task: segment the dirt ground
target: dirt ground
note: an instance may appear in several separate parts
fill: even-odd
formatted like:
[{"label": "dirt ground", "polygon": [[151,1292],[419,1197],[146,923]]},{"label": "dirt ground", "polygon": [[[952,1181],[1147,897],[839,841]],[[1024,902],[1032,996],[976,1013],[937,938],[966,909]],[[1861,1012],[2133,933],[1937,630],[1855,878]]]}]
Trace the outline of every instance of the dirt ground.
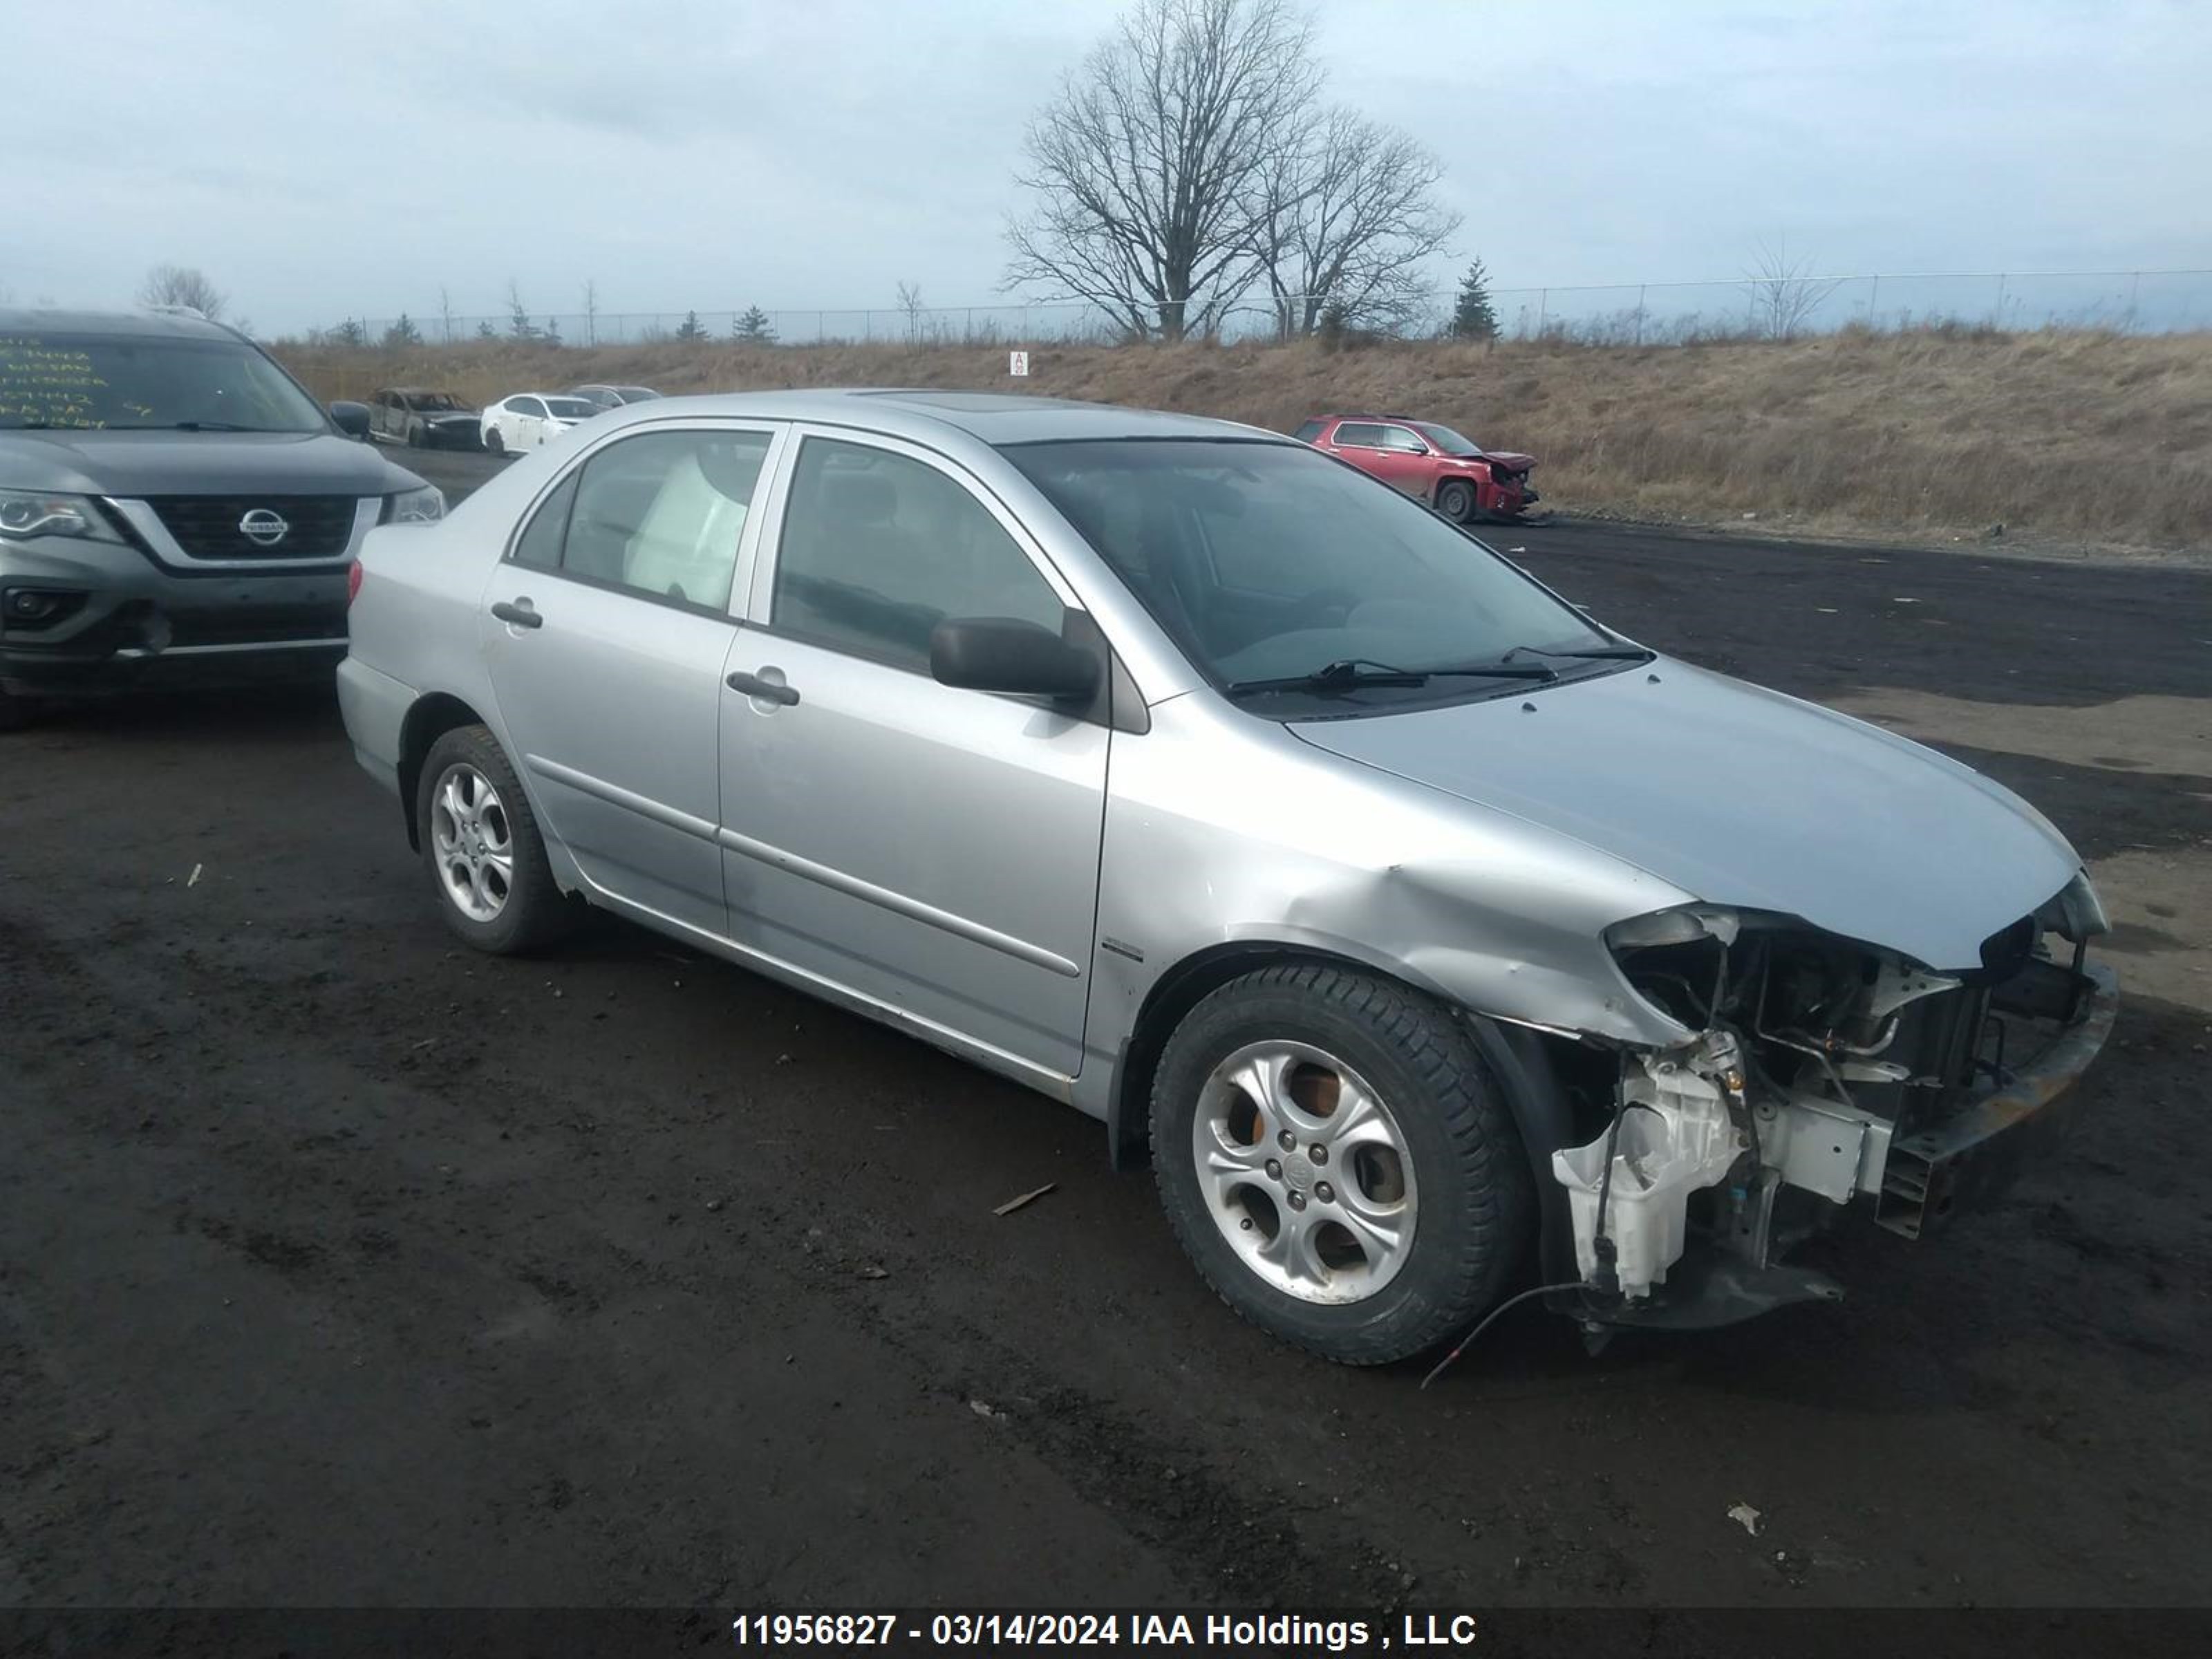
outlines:
[{"label": "dirt ground", "polygon": [[[1516,1312],[1427,1394],[1416,1367],[1357,1373],[1311,1362],[1238,1322],[1184,1266],[1143,1177],[1109,1174],[1097,1126],[902,1038],[620,924],[534,962],[471,957],[441,927],[394,805],[354,768],[328,696],[212,697],[82,712],[0,745],[0,1605],[1162,1603],[2161,1606],[2203,1602],[2212,1495],[2212,1204],[2203,1086],[2212,1008],[2212,574],[1850,548],[1779,547],[1565,526],[1498,536],[1531,568],[1632,635],[1700,662],[1892,722],[2020,787],[2077,841],[2105,884],[2127,1004],[2068,1147],[1998,1210],[1922,1245],[1866,1231],[1836,1249],[1850,1299],[1697,1337],[1626,1337],[1592,1360],[1565,1323]],[[1048,1181],[1055,1192],[1005,1218],[993,1206]]]}]

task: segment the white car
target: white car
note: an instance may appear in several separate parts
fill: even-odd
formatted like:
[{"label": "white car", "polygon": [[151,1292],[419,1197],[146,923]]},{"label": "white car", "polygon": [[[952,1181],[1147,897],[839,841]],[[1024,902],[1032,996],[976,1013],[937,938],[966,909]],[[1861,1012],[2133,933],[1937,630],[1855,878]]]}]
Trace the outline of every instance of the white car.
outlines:
[{"label": "white car", "polygon": [[580,398],[534,393],[512,395],[484,409],[481,419],[482,440],[485,449],[495,455],[536,449],[599,412],[595,405]]}]

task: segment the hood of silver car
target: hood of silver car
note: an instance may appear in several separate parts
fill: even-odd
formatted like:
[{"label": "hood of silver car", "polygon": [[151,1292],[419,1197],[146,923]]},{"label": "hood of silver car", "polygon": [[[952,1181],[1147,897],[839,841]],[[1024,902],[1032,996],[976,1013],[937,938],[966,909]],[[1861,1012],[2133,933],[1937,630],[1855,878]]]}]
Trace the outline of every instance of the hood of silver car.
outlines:
[{"label": "hood of silver car", "polygon": [[387,462],[370,445],[332,434],[136,432],[70,429],[0,434],[0,486],[128,497],[168,494],[377,495],[419,486],[419,480]]},{"label": "hood of silver car", "polygon": [[1791,914],[1824,930],[1898,951],[1939,971],[1978,967],[1981,942],[2057,894],[2081,866],[2073,848],[2039,812],[2009,792],[1935,751],[1834,712],[1664,659],[1623,672],[1443,708],[1291,725],[1306,743],[1574,837],[1712,903]]}]

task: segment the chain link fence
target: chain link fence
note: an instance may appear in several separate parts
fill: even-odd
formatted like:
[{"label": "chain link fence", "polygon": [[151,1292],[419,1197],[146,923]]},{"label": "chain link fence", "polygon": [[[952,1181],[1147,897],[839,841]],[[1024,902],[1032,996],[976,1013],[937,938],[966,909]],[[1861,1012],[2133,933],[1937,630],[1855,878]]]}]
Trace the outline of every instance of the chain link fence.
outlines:
[{"label": "chain link fence", "polygon": [[[1884,332],[1931,326],[1990,327],[2012,331],[2067,326],[2147,334],[2212,328],[2212,269],[2119,271],[1869,274],[1491,289],[1489,295],[1501,337],[1607,344],[1686,344],[1705,340],[1796,337],[1860,327]],[[960,307],[686,311],[415,316],[352,319],[309,333],[300,343],[316,346],[445,344],[523,339],[586,347],[715,340],[791,344],[871,343],[989,346],[1122,343],[1131,334],[1123,322],[1087,301],[1054,300]],[[1258,302],[1233,307],[1212,337],[1231,343],[1283,337],[1273,307]],[[1439,295],[1428,313],[1391,331],[1411,338],[1446,331],[1449,296]]]}]

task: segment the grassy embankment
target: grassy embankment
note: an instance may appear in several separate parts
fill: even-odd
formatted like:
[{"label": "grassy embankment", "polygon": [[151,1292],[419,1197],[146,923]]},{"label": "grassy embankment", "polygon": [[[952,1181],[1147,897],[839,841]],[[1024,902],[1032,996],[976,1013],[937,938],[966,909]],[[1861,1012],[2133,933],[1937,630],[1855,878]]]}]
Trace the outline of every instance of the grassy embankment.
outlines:
[{"label": "grassy embankment", "polygon": [[865,344],[759,348],[719,342],[580,349],[489,342],[392,354],[279,349],[320,395],[360,397],[385,384],[445,385],[481,402],[521,389],[555,390],[584,381],[642,381],[672,393],[838,384],[1000,388],[1208,413],[1284,430],[1326,408],[1391,410],[1445,421],[1486,445],[1536,454],[1539,487],[1557,508],[1665,521],[1783,526],[1809,532],[1872,532],[1936,540],[1984,534],[2001,522],[2011,539],[2156,549],[2212,547],[2212,334],[2130,337],[2078,330],[2012,334],[1942,331],[1679,347],[1583,346],[1549,342],[1461,345],[1036,348],[1027,381],[1009,380],[1003,348]]}]

